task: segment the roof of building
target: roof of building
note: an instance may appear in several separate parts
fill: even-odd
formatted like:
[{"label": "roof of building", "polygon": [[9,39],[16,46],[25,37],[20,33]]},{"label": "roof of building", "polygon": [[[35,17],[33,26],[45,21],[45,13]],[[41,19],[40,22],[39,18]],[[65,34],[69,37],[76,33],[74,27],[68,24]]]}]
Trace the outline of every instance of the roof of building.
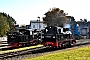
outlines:
[{"label": "roof of building", "polygon": [[30,23],[43,23],[45,21],[35,20],[31,20]]},{"label": "roof of building", "polygon": [[31,23],[41,23],[45,24],[45,21],[33,20],[30,21],[30,25],[31,27]]}]

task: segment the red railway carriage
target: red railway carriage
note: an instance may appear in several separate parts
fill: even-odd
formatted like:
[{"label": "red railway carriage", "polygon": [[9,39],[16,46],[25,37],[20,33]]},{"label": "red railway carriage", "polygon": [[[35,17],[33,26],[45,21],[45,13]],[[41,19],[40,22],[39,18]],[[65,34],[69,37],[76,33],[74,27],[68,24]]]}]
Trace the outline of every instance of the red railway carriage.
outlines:
[{"label": "red railway carriage", "polygon": [[70,44],[75,44],[76,42],[76,41],[73,37],[71,33],[64,33],[70,29],[66,28],[60,28],[52,26],[48,26],[50,27],[46,27],[43,32],[42,37],[42,42],[44,46],[49,47],[58,47],[56,48],[61,47],[61,48],[64,47],[70,47],[72,45]]}]

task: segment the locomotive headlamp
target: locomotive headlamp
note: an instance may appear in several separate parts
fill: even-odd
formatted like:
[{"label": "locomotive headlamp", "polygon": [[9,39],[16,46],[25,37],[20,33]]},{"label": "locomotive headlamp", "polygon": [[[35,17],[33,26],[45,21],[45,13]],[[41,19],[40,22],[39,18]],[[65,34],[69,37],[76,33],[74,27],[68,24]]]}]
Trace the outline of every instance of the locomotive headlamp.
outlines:
[{"label": "locomotive headlamp", "polygon": [[55,38],[55,36],[52,37]]}]

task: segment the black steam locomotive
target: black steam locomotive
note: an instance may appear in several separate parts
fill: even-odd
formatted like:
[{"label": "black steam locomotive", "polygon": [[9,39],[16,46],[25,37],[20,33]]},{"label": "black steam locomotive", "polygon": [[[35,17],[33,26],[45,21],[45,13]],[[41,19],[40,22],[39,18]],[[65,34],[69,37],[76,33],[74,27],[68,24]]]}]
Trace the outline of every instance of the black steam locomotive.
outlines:
[{"label": "black steam locomotive", "polygon": [[50,27],[46,27],[43,32],[42,37],[42,44],[47,47],[53,47],[57,48],[70,47],[72,45],[70,44],[75,44],[76,42],[76,41],[73,37],[71,32],[70,32],[68,28],[54,27],[56,26],[48,26]]},{"label": "black steam locomotive", "polygon": [[14,47],[20,47],[30,45],[37,45],[39,42],[38,38],[37,40],[37,35],[35,34],[34,33],[32,30],[20,29],[19,30],[14,32],[10,32],[6,35],[8,36],[7,41],[9,45],[9,46]]}]

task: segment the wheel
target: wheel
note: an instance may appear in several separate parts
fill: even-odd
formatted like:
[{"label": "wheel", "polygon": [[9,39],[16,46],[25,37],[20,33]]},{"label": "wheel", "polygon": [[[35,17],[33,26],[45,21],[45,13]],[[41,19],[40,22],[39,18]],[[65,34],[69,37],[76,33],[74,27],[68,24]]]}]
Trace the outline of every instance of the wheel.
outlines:
[{"label": "wheel", "polygon": [[63,44],[58,43],[58,48],[63,48]]},{"label": "wheel", "polygon": [[69,41],[68,47],[71,47],[71,43]]}]

